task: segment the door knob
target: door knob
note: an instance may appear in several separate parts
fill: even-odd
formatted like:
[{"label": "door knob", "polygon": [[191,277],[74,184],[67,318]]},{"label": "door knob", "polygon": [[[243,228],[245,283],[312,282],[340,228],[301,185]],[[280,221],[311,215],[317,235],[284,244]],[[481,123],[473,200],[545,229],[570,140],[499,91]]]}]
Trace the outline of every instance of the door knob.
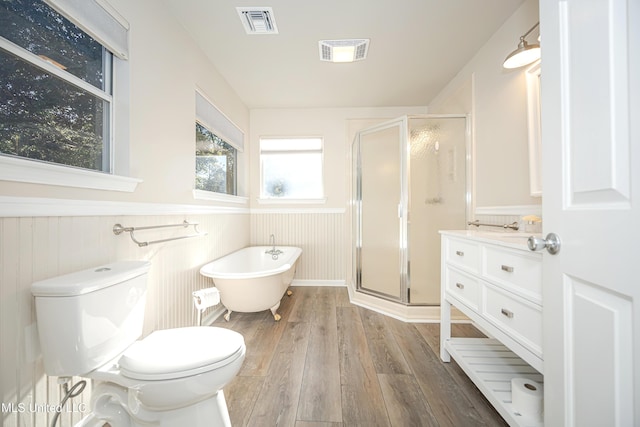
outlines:
[{"label": "door knob", "polygon": [[549,253],[553,255],[557,254],[559,252],[561,244],[559,236],[554,233],[549,233],[544,240],[543,238],[532,236],[528,237],[527,243],[529,250],[534,251],[539,251],[546,248]]}]

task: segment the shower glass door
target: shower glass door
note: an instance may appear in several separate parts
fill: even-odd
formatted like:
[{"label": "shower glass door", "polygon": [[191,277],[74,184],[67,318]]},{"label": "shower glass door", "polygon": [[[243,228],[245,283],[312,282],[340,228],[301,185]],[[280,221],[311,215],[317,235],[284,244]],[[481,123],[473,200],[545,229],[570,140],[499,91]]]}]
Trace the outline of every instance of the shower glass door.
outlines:
[{"label": "shower glass door", "polygon": [[406,132],[404,132],[406,120],[399,119],[360,132],[355,142],[357,154],[357,170],[356,195],[358,209],[357,220],[356,275],[359,289],[393,300],[402,300],[402,295],[405,284],[401,272],[405,255],[403,251],[404,232],[405,228],[402,219],[403,206],[407,206],[399,189],[406,185],[403,173],[406,157],[404,152]]},{"label": "shower glass door", "polygon": [[441,260],[441,251],[439,230],[466,229],[467,203],[468,203],[466,155],[467,151],[467,133],[466,116],[426,116],[424,117],[410,117],[408,123],[409,157],[409,198],[408,257],[410,268],[408,295],[410,304],[435,305],[440,304]]},{"label": "shower glass door", "polygon": [[467,119],[464,115],[428,116],[403,117],[360,131],[353,144],[354,171],[354,275],[358,291],[406,304],[427,305],[438,305],[440,300],[440,241],[439,230],[465,228],[470,200],[469,166],[467,153],[470,152]]}]

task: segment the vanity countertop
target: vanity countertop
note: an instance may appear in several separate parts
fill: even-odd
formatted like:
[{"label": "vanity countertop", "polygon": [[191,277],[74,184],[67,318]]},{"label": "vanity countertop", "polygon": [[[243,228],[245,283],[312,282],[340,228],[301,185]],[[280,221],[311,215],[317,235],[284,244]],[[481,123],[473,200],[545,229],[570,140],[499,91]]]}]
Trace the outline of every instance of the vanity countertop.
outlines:
[{"label": "vanity countertop", "polygon": [[541,237],[541,233],[530,233],[503,231],[468,230],[439,230],[440,234],[456,237],[461,237],[488,243],[491,243],[506,247],[523,250],[528,250],[527,241],[528,237],[531,236]]}]

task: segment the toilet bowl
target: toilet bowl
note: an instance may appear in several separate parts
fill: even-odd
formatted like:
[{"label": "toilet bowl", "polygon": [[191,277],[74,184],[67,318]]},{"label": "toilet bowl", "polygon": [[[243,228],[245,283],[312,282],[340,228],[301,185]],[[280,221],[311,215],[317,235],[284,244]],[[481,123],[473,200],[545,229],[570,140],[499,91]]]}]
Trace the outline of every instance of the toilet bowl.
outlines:
[{"label": "toilet bowl", "polygon": [[[208,327],[190,327],[155,331],[145,338],[134,343],[118,358],[89,373],[86,377],[97,381],[92,397],[92,407],[100,420],[113,421],[113,413],[125,409],[132,418],[131,426],[154,424],[160,426],[206,426],[228,425],[228,414],[219,412],[220,402],[226,408],[222,387],[234,378],[241,367],[245,354],[245,347],[242,335],[224,328]],[[126,391],[126,401],[105,407],[104,400],[106,395],[110,400],[114,392],[113,384]],[[197,403],[199,407],[197,411],[182,410]]]},{"label": "toilet bowl", "polygon": [[94,380],[91,405],[93,419],[109,423],[112,427],[147,426],[170,427],[231,426],[222,388],[238,374],[244,360],[246,348],[242,335],[228,329],[213,327],[188,327],[155,331],[140,340],[146,295],[146,275],[150,264],[144,261],[116,263],[36,283],[31,286],[36,302],[36,315],[46,374],[64,377],[78,376]]}]

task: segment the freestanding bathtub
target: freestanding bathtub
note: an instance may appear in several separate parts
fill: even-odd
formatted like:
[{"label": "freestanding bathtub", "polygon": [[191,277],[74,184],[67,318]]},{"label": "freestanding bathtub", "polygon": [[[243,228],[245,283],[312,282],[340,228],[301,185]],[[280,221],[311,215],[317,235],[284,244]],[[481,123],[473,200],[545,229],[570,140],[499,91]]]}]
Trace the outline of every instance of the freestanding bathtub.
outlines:
[{"label": "freestanding bathtub", "polygon": [[[282,297],[292,281],[294,276],[297,262],[302,252],[301,248],[286,246],[277,247],[257,246],[244,248],[204,265],[200,270],[201,275],[212,278],[220,294],[221,303],[226,307],[227,311],[223,318],[228,321],[232,312],[257,312],[270,309],[276,321],[280,320],[281,316],[277,313]],[[292,295],[290,290],[287,295]]]}]

